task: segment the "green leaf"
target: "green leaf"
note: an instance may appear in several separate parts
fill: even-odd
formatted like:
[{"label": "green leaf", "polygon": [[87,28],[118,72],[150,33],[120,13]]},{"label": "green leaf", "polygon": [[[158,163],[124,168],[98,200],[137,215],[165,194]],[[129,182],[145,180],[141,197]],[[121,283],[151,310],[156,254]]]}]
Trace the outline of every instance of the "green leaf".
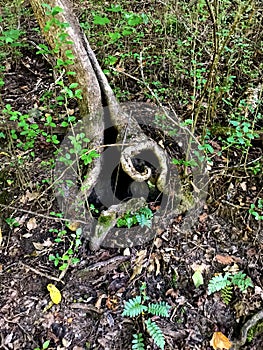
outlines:
[{"label": "green leaf", "polygon": [[[114,42],[115,42],[121,38],[121,34],[119,32],[115,32],[113,33],[108,33],[108,35],[111,41]],[[117,60],[117,58],[113,56],[110,57],[114,57],[115,62],[111,64],[114,64]]]},{"label": "green leaf", "polygon": [[127,21],[128,25],[132,26],[136,26],[142,23],[143,22],[143,18],[142,20],[141,16],[131,13],[130,15],[130,13],[126,13],[124,16]]},{"label": "green leaf", "polygon": [[238,286],[243,293],[248,287],[254,287],[254,286],[250,277],[246,277],[248,276],[244,273],[242,273],[241,271],[232,276],[231,283],[234,285]]},{"label": "green leaf", "polygon": [[195,286],[197,289],[200,285],[204,284],[203,277],[201,272],[198,268],[193,275],[192,278]]},{"label": "green leaf", "polygon": [[209,295],[216,292],[217,291],[219,291],[229,285],[231,285],[231,281],[228,280],[228,277],[231,275],[228,273],[226,273],[224,277],[222,274],[221,274],[210,279],[208,286],[208,295]]},{"label": "green leaf", "polygon": [[123,36],[127,36],[133,33],[134,29],[133,31],[133,28],[126,27],[122,32],[122,33]]},{"label": "green leaf", "polygon": [[67,58],[71,60],[74,60],[75,58],[75,57],[72,52],[72,50],[66,50],[65,53]]},{"label": "green leaf", "polygon": [[75,92],[75,97],[79,99],[82,99],[82,89],[77,89]]},{"label": "green leaf", "polygon": [[165,342],[164,336],[162,331],[161,330],[157,325],[155,322],[151,321],[151,319],[149,319],[145,321],[145,322],[147,329],[147,330],[157,346],[158,346],[163,350],[164,350]]},{"label": "green leaf", "polygon": [[125,303],[124,310],[122,314],[122,316],[136,317],[137,316],[141,314],[143,312],[148,310],[147,306],[141,304],[142,302],[141,296],[137,296],[135,297],[136,298],[130,299]]},{"label": "green leaf", "polygon": [[71,83],[69,86],[70,89],[76,89],[74,88],[78,87],[79,84],[77,83]]},{"label": "green leaf", "polygon": [[140,213],[136,214],[135,216],[140,226],[142,227],[146,226],[146,227],[150,228],[152,223],[150,218],[149,220],[144,214]]},{"label": "green leaf", "polygon": [[225,303],[227,305],[229,304],[232,298],[233,292],[233,287],[231,286],[227,286],[221,290],[221,295],[222,299]]},{"label": "green leaf", "polygon": [[106,17],[102,17],[98,15],[94,15],[93,23],[99,25],[105,25],[110,23],[110,20]]},{"label": "green leaf", "polygon": [[132,349],[135,350],[143,350],[145,349],[144,344],[144,340],[142,334],[143,333],[138,333],[140,334],[133,334],[133,338],[134,338],[132,341]]},{"label": "green leaf", "polygon": [[116,4],[111,4],[111,7],[110,8],[106,8],[106,11],[113,12],[120,12],[122,11],[122,7],[118,4],[114,5]]},{"label": "green leaf", "polygon": [[44,350],[48,348],[50,343],[50,340],[48,340],[44,342],[42,346],[42,349]]},{"label": "green leaf", "polygon": [[58,14],[59,13],[63,12],[63,9],[61,7],[57,6],[55,6],[51,11],[51,15],[54,16]]},{"label": "green leaf", "polygon": [[68,266],[68,263],[63,263],[65,264],[62,264],[59,268],[60,271],[64,271]]},{"label": "green leaf", "polygon": [[154,315],[159,316],[165,317],[169,317],[169,311],[171,307],[170,305],[163,301],[162,302],[156,303],[150,303],[148,306],[148,312]]}]

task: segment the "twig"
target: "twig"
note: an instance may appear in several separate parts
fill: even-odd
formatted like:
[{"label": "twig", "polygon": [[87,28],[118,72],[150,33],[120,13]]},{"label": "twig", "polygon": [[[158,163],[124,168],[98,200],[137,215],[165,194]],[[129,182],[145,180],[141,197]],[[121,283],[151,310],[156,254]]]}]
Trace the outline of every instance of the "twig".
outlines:
[{"label": "twig", "polygon": [[58,282],[60,282],[64,284],[65,284],[62,280],[56,277],[49,275],[46,274],[41,272],[40,271],[33,268],[32,267],[21,262],[20,261],[20,265],[23,267],[32,271],[36,274],[46,278],[50,280],[54,280]]}]

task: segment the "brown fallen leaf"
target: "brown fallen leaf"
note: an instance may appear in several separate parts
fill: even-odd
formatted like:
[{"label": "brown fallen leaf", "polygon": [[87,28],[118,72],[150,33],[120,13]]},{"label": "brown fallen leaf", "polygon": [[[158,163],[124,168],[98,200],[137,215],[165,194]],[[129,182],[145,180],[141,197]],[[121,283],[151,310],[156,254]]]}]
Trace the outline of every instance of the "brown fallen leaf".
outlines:
[{"label": "brown fallen leaf", "polygon": [[234,260],[231,256],[227,255],[221,255],[219,254],[215,256],[215,260],[220,263],[224,265],[228,265],[232,263]]},{"label": "brown fallen leaf", "polygon": [[208,218],[208,214],[204,212],[204,213],[201,214],[198,219],[200,223],[204,223],[207,219]]},{"label": "brown fallen leaf", "polygon": [[221,332],[214,332],[213,335],[212,340],[211,338],[210,344],[213,348],[215,350],[221,350],[225,349],[227,350],[231,348],[232,344],[228,338]]},{"label": "brown fallen leaf", "polygon": [[132,275],[129,280],[129,282],[131,281],[138,275],[142,272],[143,266],[145,262],[146,261],[144,261],[147,254],[147,250],[142,250],[138,252],[137,251],[137,256],[135,260],[135,264]]},{"label": "brown fallen leaf", "polygon": [[36,228],[37,228],[37,224],[36,219],[37,218],[33,217],[29,219],[27,223],[27,229],[30,231]]},{"label": "brown fallen leaf", "polygon": [[172,288],[171,288],[167,290],[165,294],[166,296],[170,296],[174,298],[177,298],[178,296],[178,291],[176,291]]}]

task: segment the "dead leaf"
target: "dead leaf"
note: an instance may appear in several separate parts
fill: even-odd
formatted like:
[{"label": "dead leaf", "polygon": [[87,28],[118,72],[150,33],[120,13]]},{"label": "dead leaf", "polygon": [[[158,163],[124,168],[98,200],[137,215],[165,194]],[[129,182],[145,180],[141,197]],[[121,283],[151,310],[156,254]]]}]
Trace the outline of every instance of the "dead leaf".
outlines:
[{"label": "dead leaf", "polygon": [[22,236],[22,237],[27,238],[33,237],[32,236],[33,234],[28,233],[23,235]]},{"label": "dead leaf", "polygon": [[163,243],[163,240],[161,238],[157,237],[154,242],[154,244],[158,250],[162,245]]},{"label": "dead leaf", "polygon": [[208,214],[204,212],[205,213],[203,213],[198,217],[200,218],[198,218],[200,223],[204,223],[207,219],[208,218]]},{"label": "dead leaf", "polygon": [[68,348],[72,342],[72,340],[67,340],[66,338],[62,338],[62,341],[61,341],[64,347],[64,348]]},{"label": "dead leaf", "polygon": [[25,195],[22,196],[20,200],[21,203],[24,204],[28,202],[29,200],[29,202],[34,200],[35,199],[39,196],[39,193],[37,192],[30,192],[27,190]]},{"label": "dead leaf", "polygon": [[260,295],[262,300],[263,300],[263,289],[261,287],[257,286],[255,286],[254,289],[254,294],[256,295]]},{"label": "dead leaf", "polygon": [[144,260],[146,256],[147,252],[147,250],[142,250],[138,252],[137,253],[137,258],[135,260],[135,266],[133,270],[132,276],[130,278],[129,282],[133,280],[136,276],[140,274],[143,268]]},{"label": "dead leaf", "polygon": [[107,298],[106,303],[107,308],[111,310],[116,311],[118,309],[119,305],[119,300],[117,296],[115,295],[111,297],[109,297]]},{"label": "dead leaf", "polygon": [[32,242],[32,243],[34,246],[36,250],[41,251],[45,249],[47,247],[48,247],[52,246],[52,242],[48,240],[46,241],[45,241],[42,243],[36,242]]},{"label": "dead leaf", "polygon": [[239,272],[239,268],[238,264],[234,263],[233,265],[229,266],[228,266],[222,270],[226,271],[224,272],[228,272],[234,274],[238,272]]},{"label": "dead leaf", "polygon": [[130,248],[125,248],[123,252],[123,256],[130,256],[131,254]]},{"label": "dead leaf", "polygon": [[68,227],[71,231],[75,232],[80,226],[80,223],[78,222],[74,222],[74,221],[70,223],[69,223]]},{"label": "dead leaf", "polygon": [[231,348],[232,344],[226,336],[221,332],[214,332],[213,335],[212,340],[211,338],[210,345],[212,346],[214,350],[221,350],[225,349],[227,350]]},{"label": "dead leaf", "polygon": [[160,265],[159,258],[156,253],[152,253],[150,257],[148,269],[147,269],[150,273],[154,271],[155,269],[155,275],[158,276],[156,275],[160,274]]},{"label": "dead leaf", "polygon": [[202,273],[206,271],[209,271],[210,267],[210,266],[204,263],[198,264],[194,262],[193,263],[191,266],[191,268],[192,268],[194,272],[199,271]]},{"label": "dead leaf", "polygon": [[232,263],[234,260],[231,256],[227,255],[221,255],[219,254],[215,256],[215,260],[220,263],[224,265],[228,265]]},{"label": "dead leaf", "polygon": [[33,229],[37,228],[37,225],[36,218],[32,217],[34,218],[30,218],[27,223],[27,229],[30,231]]},{"label": "dead leaf", "polygon": [[165,295],[168,296],[170,295],[171,297],[176,298],[177,298],[178,295],[178,291],[176,291],[172,288],[171,288],[167,290]]},{"label": "dead leaf", "polygon": [[247,183],[246,182],[242,182],[241,181],[240,186],[243,191],[246,191],[247,189]]},{"label": "dead leaf", "polygon": [[98,298],[95,304],[95,306],[99,311],[101,307],[102,299],[108,298],[107,297],[107,295],[105,294],[101,294]]}]

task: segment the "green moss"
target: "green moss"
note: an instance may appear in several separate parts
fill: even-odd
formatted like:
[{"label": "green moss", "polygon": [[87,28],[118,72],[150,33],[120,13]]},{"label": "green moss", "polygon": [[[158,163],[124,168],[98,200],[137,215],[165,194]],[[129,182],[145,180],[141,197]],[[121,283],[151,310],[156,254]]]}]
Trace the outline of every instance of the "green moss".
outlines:
[{"label": "green moss", "polygon": [[98,223],[104,227],[105,228],[107,228],[112,226],[112,222],[115,218],[115,214],[114,213],[111,215],[100,215],[100,217],[98,219]]},{"label": "green moss", "polygon": [[254,326],[249,329],[247,335],[247,341],[250,342],[258,335],[262,333],[263,333],[263,322],[262,320],[260,321]]}]

